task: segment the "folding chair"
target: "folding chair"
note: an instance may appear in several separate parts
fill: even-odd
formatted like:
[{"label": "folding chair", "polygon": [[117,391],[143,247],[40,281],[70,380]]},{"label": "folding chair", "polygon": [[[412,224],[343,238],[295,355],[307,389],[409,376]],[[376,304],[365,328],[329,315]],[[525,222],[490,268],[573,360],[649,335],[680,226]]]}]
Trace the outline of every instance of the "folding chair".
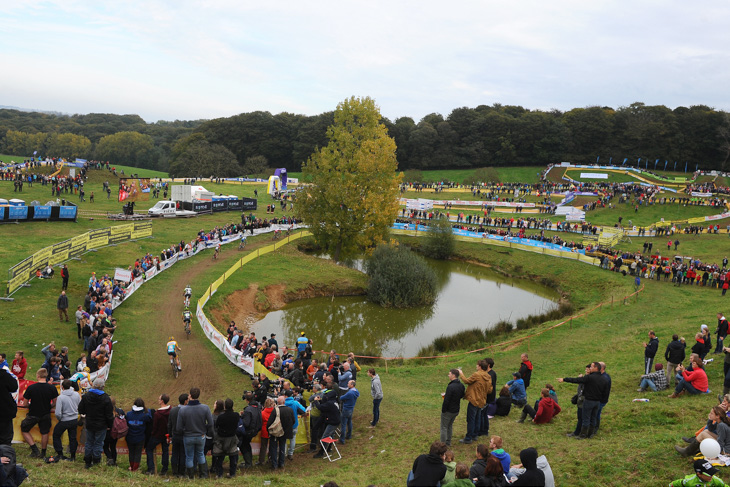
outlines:
[{"label": "folding chair", "polygon": [[[342,456],[338,449],[336,444],[337,440],[333,438],[329,437],[325,437],[320,440],[320,443],[327,458],[331,462],[338,460],[342,458]],[[335,455],[331,455],[326,446],[328,443],[331,447],[335,449],[336,454],[338,455],[337,458],[333,458]]]}]

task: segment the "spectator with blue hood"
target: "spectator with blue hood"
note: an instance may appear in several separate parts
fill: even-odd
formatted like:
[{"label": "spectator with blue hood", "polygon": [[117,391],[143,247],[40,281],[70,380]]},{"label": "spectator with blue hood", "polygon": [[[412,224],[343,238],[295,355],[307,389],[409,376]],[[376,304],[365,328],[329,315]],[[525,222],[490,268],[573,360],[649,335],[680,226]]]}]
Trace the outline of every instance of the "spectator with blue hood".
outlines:
[{"label": "spectator with blue hood", "polygon": [[512,400],[512,403],[521,407],[525,406],[527,399],[526,392],[524,382],[520,373],[515,371],[513,374],[514,379],[507,382]]}]

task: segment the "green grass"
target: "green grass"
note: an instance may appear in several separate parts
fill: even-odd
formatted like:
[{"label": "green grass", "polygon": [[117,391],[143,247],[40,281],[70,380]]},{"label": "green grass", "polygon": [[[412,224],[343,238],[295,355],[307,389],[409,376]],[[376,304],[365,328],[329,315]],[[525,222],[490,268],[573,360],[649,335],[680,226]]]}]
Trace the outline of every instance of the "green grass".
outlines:
[{"label": "green grass", "polygon": [[[368,281],[362,272],[338,265],[333,262],[302,253],[292,243],[273,253],[266,254],[250,262],[224,282],[205,306],[214,311],[220,310],[224,315],[228,312],[225,305],[229,295],[237,290],[246,289],[252,285],[258,286],[259,292],[258,298],[262,300],[262,306],[266,308],[271,305],[263,293],[267,286],[285,283],[284,293],[292,295],[296,295],[311,289],[330,290],[327,294],[358,291],[364,292]],[[222,331],[225,331],[226,324],[218,324]],[[232,318],[226,318],[226,322]]]},{"label": "green grass", "polygon": [[[528,166],[524,167],[497,167],[496,170],[500,182],[521,182],[532,183],[539,182],[538,174],[545,168],[540,166]],[[444,181],[450,181],[462,184],[465,179],[473,177],[477,169],[450,169],[446,170],[422,170],[421,172],[425,181],[431,181],[435,182]],[[299,172],[293,172],[288,175],[293,178],[298,178],[302,181],[303,173]]]},{"label": "green grass", "polygon": [[29,157],[13,155],[6,155],[0,154],[0,163],[4,163],[9,164],[14,162],[15,163],[21,163],[25,160],[31,158]]},{"label": "green grass", "polygon": [[[559,486],[649,486],[665,484],[690,472],[692,463],[675,455],[673,446],[703,425],[717,393],[723,389],[721,359],[707,366],[713,394],[669,400],[664,393],[641,395],[652,400],[648,403],[632,403],[643,366],[643,343],[650,328],[660,337],[660,354],[674,332],[686,337],[689,343],[702,322],[714,329],[715,312],[727,310],[727,299],[717,290],[693,287],[676,288],[669,283],[644,280],[645,292],[625,303],[621,298],[632,290],[632,279],[572,261],[474,243],[457,243],[460,258],[472,260],[533,281],[552,280],[577,309],[589,309],[601,302],[606,305],[561,327],[542,333],[552,322],[510,335],[522,343],[503,347],[475,340],[468,349],[492,347],[471,355],[455,349],[449,358],[385,364],[382,360],[371,363],[382,377],[385,396],[381,409],[381,423],[376,430],[366,429],[370,408],[367,379],[360,381],[361,395],[354,414],[354,439],[343,448],[343,462],[314,461],[300,452],[285,473],[273,474],[259,467],[245,474],[251,486],[269,480],[280,486],[319,485],[333,479],[340,485],[402,485],[415,457],[424,452],[439,434],[440,394],[446,388],[446,370],[459,365],[471,371],[477,358],[494,357],[500,385],[519,367],[519,354],[528,351],[535,367],[529,398],[535,400],[538,388],[549,382],[557,387],[563,412],[549,425],[514,424],[515,416],[492,420],[491,432],[504,438],[506,450],[516,459],[521,449],[532,445],[549,458]],[[191,272],[211,257],[206,253],[180,263],[147,283],[114,313],[120,322],[109,389],[128,408],[131,400],[140,394],[151,405],[159,392],[160,374],[170,372],[159,362],[160,340],[156,328],[165,317],[160,311],[160,297],[166,290],[182,288]],[[72,358],[81,352],[74,325],[58,323],[55,306],[60,280],[38,281],[16,293],[14,303],[0,302],[0,351],[25,350],[33,371],[41,365],[40,346],[52,339],[70,346]],[[71,262],[70,305],[81,302],[90,272],[111,272],[149,251],[156,254],[170,243],[191,238],[199,230],[239,219],[237,214],[215,214],[187,220],[153,220],[153,238],[102,249]],[[568,402],[576,387],[557,383],[556,377],[576,376],[590,360],[606,360],[613,379],[612,397],[603,414],[601,431],[594,440],[577,442],[563,435],[575,426],[575,408]],[[18,445],[19,459],[29,470],[34,485],[179,485],[183,483],[128,473],[124,466],[117,468],[102,466],[87,473],[79,464],[44,465],[28,456],[27,446]],[[37,222],[0,226],[3,250],[0,254],[0,267],[7,268],[41,247],[111,223],[104,219],[82,219],[77,223],[53,223]],[[226,285],[245,287],[251,282],[283,283],[296,289],[312,281],[309,264],[287,250],[280,255],[300,271],[284,272],[276,264],[278,253],[267,257],[231,278]],[[213,346],[204,341],[200,355],[182,360],[212,363],[219,369],[214,383],[205,387],[203,400],[210,405],[216,397],[232,397],[239,406],[241,391],[250,384]],[[730,253],[730,239],[725,235],[678,236],[681,254],[716,263]],[[224,250],[221,260],[209,266],[192,284],[196,297],[241,255],[266,242],[267,237],[251,238],[245,252]],[[652,219],[676,209],[684,219],[697,207],[657,206],[639,209]],[[619,249],[640,250],[642,241],[652,241],[656,252],[668,238],[660,237],[621,242]],[[472,463],[475,447],[454,443],[457,462]],[[253,193],[253,186],[205,185],[227,193]],[[455,440],[465,433],[465,405],[453,428]],[[611,212],[611,222],[621,213],[626,221],[635,217],[629,204]],[[0,182],[0,198],[12,194],[12,186]],[[119,208],[119,204],[98,201],[96,208]],[[221,480],[216,485],[240,485],[240,480]],[[32,189],[50,197],[44,186]],[[473,326],[480,327],[480,316],[475,316]],[[86,202],[81,209],[93,208]]]},{"label": "green grass", "polygon": [[[638,212],[634,211],[634,206],[630,203],[616,205],[618,208],[611,209],[607,207],[589,211],[586,215],[586,220],[594,224],[611,226],[617,222],[619,215],[623,217],[622,223],[624,227],[630,226],[629,219],[637,226],[648,226],[660,222],[663,217],[665,221],[679,221],[697,217],[702,217],[720,213],[723,211],[709,206],[685,206],[675,203],[644,205],[639,206]],[[727,225],[730,220],[719,220],[718,223],[722,226]],[[706,222],[703,226],[708,227]]]},{"label": "green grass", "polygon": [[109,166],[116,168],[118,174],[121,176],[121,171],[124,171],[125,175],[128,176],[132,174],[138,174],[142,178],[168,178],[169,174],[165,172],[148,169],[140,168],[129,166],[118,165],[114,164]]}]

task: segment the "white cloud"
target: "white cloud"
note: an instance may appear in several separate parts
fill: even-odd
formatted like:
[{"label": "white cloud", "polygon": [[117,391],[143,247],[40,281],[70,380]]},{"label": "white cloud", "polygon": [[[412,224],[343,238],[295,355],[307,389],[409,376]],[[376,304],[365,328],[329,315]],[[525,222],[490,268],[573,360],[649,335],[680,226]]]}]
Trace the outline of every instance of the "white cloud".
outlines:
[{"label": "white cloud", "polygon": [[589,105],[623,106],[635,101],[672,106],[701,103],[730,110],[724,87],[730,84],[727,47],[730,35],[724,24],[730,12],[730,4],[715,0],[696,5],[684,2],[580,2],[576,0],[504,2],[465,1],[461,2],[338,2],[330,0],[314,3],[284,1],[267,4],[226,0],[212,2],[152,0],[148,1],[18,0],[0,5],[4,34],[0,41],[0,61],[10,69],[0,77],[0,104],[74,112],[103,111],[140,114],[146,119],[209,118],[256,110],[314,114],[333,109],[339,101],[352,94],[373,96],[387,117],[410,116],[416,119],[434,111],[446,115],[456,107],[498,103],[565,109]]}]

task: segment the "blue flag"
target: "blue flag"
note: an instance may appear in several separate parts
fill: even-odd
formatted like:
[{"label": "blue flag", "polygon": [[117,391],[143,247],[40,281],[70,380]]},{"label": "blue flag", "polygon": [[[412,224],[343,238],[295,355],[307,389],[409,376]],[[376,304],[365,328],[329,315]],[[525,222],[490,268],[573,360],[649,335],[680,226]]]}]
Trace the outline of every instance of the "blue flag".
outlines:
[{"label": "blue flag", "polygon": [[623,161],[622,166],[625,165],[628,159],[629,158],[625,158]]},{"label": "blue flag", "polygon": [[596,163],[598,163],[600,158],[600,156],[597,156]]},{"label": "blue flag", "polygon": [[685,164],[685,169],[684,171],[686,174],[687,170],[687,165],[688,161],[687,160]]},{"label": "blue flag", "polygon": [[667,163],[668,165],[668,160],[665,160],[665,164],[664,169],[666,172]]},{"label": "blue flag", "polygon": [[676,171],[677,161],[675,161],[674,166],[674,171]]},{"label": "blue flag", "polygon": [[659,159],[656,159],[654,168],[656,171],[656,169]]},{"label": "blue flag", "polygon": [[609,161],[609,165],[613,164],[612,163],[612,157],[610,157]]},{"label": "blue flag", "polygon": [[645,167],[648,171],[648,160],[647,158]]}]

